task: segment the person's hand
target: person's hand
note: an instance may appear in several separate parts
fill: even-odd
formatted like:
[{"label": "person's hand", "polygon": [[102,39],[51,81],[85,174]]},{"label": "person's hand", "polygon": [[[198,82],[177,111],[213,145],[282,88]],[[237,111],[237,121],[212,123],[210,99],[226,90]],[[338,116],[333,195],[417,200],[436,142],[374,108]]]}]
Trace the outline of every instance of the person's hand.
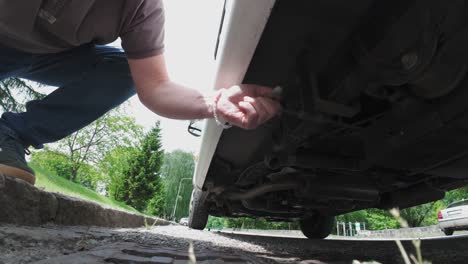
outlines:
[{"label": "person's hand", "polygon": [[215,102],[216,106],[216,112],[218,116],[233,125],[246,129],[252,129],[256,128],[276,115],[280,112],[281,106],[279,102],[273,99],[272,93],[272,89],[268,87],[257,85],[253,85],[241,84],[243,85],[234,86],[227,89],[221,89]]}]

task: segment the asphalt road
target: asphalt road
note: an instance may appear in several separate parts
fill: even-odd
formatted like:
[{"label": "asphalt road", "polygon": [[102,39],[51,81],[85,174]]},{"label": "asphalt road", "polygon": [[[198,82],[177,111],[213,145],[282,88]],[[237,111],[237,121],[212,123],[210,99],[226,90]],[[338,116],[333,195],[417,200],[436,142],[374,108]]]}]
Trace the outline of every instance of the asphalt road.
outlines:
[{"label": "asphalt road", "polygon": [[[352,263],[355,259],[361,262],[368,261],[377,261],[381,263],[403,263],[402,257],[397,248],[395,241],[390,239],[366,239],[344,238],[336,238],[321,240],[311,240],[303,238],[297,238],[274,236],[231,233],[225,233],[219,232],[224,236],[241,241],[261,246],[270,251],[276,252],[276,257],[282,258],[295,257],[299,260],[310,261],[306,263]],[[468,263],[468,234],[462,234],[449,237],[430,237],[421,239],[421,244],[423,259],[434,263]],[[401,241],[409,254],[414,252],[414,248],[409,238]]]},{"label": "asphalt road", "polygon": [[[355,260],[362,261],[378,261],[382,263],[404,263],[394,241],[328,239],[324,240],[310,240],[302,238],[259,236],[191,230],[182,226],[160,226],[152,228],[130,229],[115,229],[47,226],[43,227],[20,227],[0,224],[0,263],[157,263],[187,263],[191,257],[195,257],[198,263],[351,263]],[[423,258],[434,263],[468,263],[468,235],[427,239],[422,241]],[[412,249],[411,241],[403,241],[404,246],[408,249]],[[192,244],[193,254],[189,251]]]}]

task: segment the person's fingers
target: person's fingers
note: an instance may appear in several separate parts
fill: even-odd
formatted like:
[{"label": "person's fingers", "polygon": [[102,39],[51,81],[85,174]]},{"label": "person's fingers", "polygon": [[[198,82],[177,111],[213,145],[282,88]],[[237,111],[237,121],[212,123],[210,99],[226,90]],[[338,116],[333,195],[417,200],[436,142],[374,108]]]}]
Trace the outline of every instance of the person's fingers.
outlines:
[{"label": "person's fingers", "polygon": [[229,87],[231,88],[225,90],[225,92],[226,96],[230,98],[233,97],[237,96],[243,93],[243,90],[241,86],[237,85],[233,86]]},{"label": "person's fingers", "polygon": [[250,103],[250,105],[254,108],[257,113],[257,121],[255,125],[251,124],[250,128],[255,127],[257,127],[262,124],[279,114],[281,107],[279,103],[274,100],[268,98],[260,97],[254,98],[246,96],[244,98],[244,102]]},{"label": "person's fingers", "polygon": [[252,129],[257,127],[278,114],[281,108],[280,103],[271,98],[272,93],[272,89],[266,86],[254,85],[243,85],[239,86],[233,86],[228,89],[226,89],[220,94],[218,104],[218,115],[228,122],[232,124],[248,129]]},{"label": "person's fingers", "polygon": [[268,115],[267,120],[268,120],[276,115],[278,115],[280,111],[281,107],[280,103],[274,100],[268,98],[262,97],[257,98],[257,104],[262,104],[263,107],[266,111]]},{"label": "person's fingers", "polygon": [[244,101],[249,103],[254,107],[257,112],[258,118],[257,123],[256,127],[257,126],[263,123],[269,119],[269,109],[267,109],[263,103],[261,103],[259,99],[262,97],[260,97],[254,98],[246,96],[244,97]]},{"label": "person's fingers", "polygon": [[[221,114],[221,117],[227,122],[233,125],[243,127],[242,125],[244,121],[243,121],[245,118],[245,113],[241,111],[237,110],[238,111],[232,111],[225,113]],[[238,109],[241,107],[235,107]]]},{"label": "person's fingers", "polygon": [[228,89],[226,89],[226,93],[225,94],[227,97],[232,99],[236,98],[241,101],[243,96],[258,97],[279,98],[280,96],[274,93],[276,92],[270,87],[260,85],[250,84],[241,84],[243,85],[238,85],[232,86]]},{"label": "person's fingers", "polygon": [[254,96],[259,97],[271,97],[273,92],[273,89],[270,87],[258,85],[255,85]]},{"label": "person's fingers", "polygon": [[222,98],[218,101],[217,105],[216,110],[218,116],[225,120],[225,121],[235,125],[240,124],[242,120],[244,117],[244,113],[240,111],[239,112],[239,107],[228,100]]},{"label": "person's fingers", "polygon": [[260,85],[250,84],[242,84],[240,88],[241,88],[242,91],[244,96],[248,96],[255,97],[264,96],[268,97],[272,95],[272,89],[269,87]]},{"label": "person's fingers", "polygon": [[241,121],[241,127],[245,128],[246,129],[251,129],[255,128],[258,124],[258,120],[259,116],[255,108],[251,103],[242,101],[240,102],[239,103],[239,108],[244,112],[244,116]]},{"label": "person's fingers", "polygon": [[280,113],[281,107],[280,103],[274,100],[268,98],[262,97],[253,98],[249,97],[244,97],[244,101],[250,102],[255,108],[257,111],[259,115],[259,125],[267,121]]}]

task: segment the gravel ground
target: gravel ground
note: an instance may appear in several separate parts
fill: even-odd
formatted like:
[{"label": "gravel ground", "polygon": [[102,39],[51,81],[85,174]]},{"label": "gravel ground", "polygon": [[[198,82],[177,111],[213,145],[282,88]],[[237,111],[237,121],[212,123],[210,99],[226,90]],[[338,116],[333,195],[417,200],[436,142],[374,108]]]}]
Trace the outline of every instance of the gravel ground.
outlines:
[{"label": "gravel ground", "polygon": [[[156,263],[188,263],[190,245],[193,244],[193,251],[198,263],[351,263],[355,259],[362,261],[375,260],[385,263],[403,263],[394,241],[356,241],[329,239],[325,240],[309,240],[301,238],[285,238],[258,236],[191,230],[183,226],[158,226],[153,228],[127,229],[115,229],[53,226],[33,227],[2,225],[0,229],[0,263]],[[456,237],[449,239],[423,241],[423,256],[434,263],[466,263],[468,252],[468,237]],[[411,248],[409,242],[404,242],[406,248]]]},{"label": "gravel ground", "polygon": [[[117,229],[49,226],[39,227],[21,227],[8,225],[0,227],[0,263],[28,263],[43,260],[48,260],[43,263],[53,263],[55,258],[60,258],[56,263],[64,263],[60,257],[66,256],[66,263],[71,263],[75,258],[77,263],[81,263],[82,257],[90,252],[101,252],[113,248],[122,248],[128,251],[135,248],[153,249],[173,249],[184,254],[188,253],[189,248],[192,243],[195,256],[206,254],[214,256],[221,256],[214,259],[222,259],[235,256],[243,263],[277,263],[269,258],[270,252],[261,246],[241,241],[206,231],[191,230],[183,226],[158,226],[153,228],[127,229]],[[116,261],[114,263],[128,263]]]}]

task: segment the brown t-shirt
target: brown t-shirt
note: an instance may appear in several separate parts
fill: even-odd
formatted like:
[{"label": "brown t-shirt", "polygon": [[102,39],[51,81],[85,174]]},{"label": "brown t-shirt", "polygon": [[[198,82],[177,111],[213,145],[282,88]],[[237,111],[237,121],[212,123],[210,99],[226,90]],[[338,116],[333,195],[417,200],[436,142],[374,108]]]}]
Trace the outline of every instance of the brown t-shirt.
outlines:
[{"label": "brown t-shirt", "polygon": [[111,43],[121,36],[122,46],[128,57],[133,59],[149,57],[163,53],[164,44],[164,14],[162,0],[0,0],[0,44],[23,51],[37,54],[56,53],[88,43],[92,43],[101,45]]}]

